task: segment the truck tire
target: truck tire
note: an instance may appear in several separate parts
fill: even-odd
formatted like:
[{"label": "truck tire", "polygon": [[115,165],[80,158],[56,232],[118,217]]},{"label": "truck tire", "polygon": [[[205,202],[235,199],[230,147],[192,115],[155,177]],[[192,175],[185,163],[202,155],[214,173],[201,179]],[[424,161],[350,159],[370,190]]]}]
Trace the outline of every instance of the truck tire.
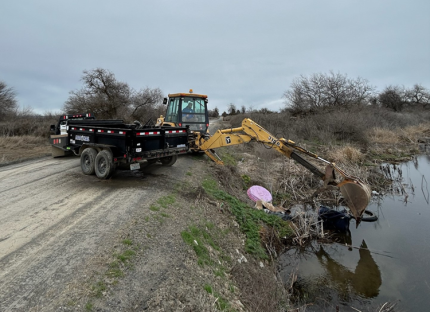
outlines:
[{"label": "truck tire", "polygon": [[82,152],[80,160],[82,172],[86,175],[93,175],[95,172],[95,160],[97,155],[97,151],[93,148],[87,148]]},{"label": "truck tire", "polygon": [[113,161],[113,156],[111,151],[107,150],[101,150],[97,155],[95,161],[95,170],[96,176],[100,179],[109,179],[112,175],[114,173],[115,169]]},{"label": "truck tire", "polygon": [[176,155],[172,155],[172,156],[161,158],[160,159],[161,164],[164,166],[172,166],[177,160],[178,156]]}]

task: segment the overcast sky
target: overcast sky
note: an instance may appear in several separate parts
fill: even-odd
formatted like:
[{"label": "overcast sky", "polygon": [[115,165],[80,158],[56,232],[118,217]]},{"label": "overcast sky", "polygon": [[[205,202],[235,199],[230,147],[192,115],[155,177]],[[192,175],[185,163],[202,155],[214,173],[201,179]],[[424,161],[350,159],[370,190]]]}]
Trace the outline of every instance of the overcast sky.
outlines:
[{"label": "overcast sky", "polygon": [[315,73],[340,73],[352,78],[363,77],[379,90],[389,85],[403,85],[409,88],[418,82],[430,90],[430,0],[337,0],[229,1],[221,0],[207,1],[156,0],[151,1],[15,0],[2,0],[0,8],[0,79],[15,90],[20,107],[31,106],[37,113],[60,112],[71,91],[83,87],[81,79],[84,70],[103,68],[112,71],[119,81],[126,82],[136,90],[146,87],[161,89],[165,93],[187,92],[191,87],[195,93],[208,94],[210,109],[217,107],[222,113],[230,103],[256,109],[264,107],[277,110],[283,106],[283,94],[289,87],[294,78]]}]

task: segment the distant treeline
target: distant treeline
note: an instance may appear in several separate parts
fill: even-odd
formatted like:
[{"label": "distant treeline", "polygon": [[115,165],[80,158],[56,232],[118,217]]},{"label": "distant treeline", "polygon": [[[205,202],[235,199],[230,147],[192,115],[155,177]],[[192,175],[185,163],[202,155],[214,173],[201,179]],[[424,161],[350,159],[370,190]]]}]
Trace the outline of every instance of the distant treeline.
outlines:
[{"label": "distant treeline", "polygon": [[[235,104],[229,103],[227,112],[221,112],[221,116],[238,115],[241,121],[245,114],[252,114],[262,121],[265,127],[270,127],[271,133],[296,131],[292,136],[304,138],[314,137],[322,139],[327,132],[333,133],[340,139],[348,138],[357,141],[364,141],[359,129],[375,126],[387,127],[400,126],[413,120],[417,122],[428,117],[430,110],[430,91],[421,85],[417,84],[410,88],[399,86],[388,86],[380,93],[363,78],[350,79],[346,75],[331,73],[327,74],[316,73],[310,76],[301,76],[295,79],[284,93],[284,108],[276,114],[268,108],[258,110],[243,106],[237,108]],[[158,116],[165,114],[165,107],[162,103],[163,93],[159,88],[143,88],[137,91],[130,87],[127,83],[118,81],[113,73],[105,69],[99,68],[84,72],[81,80],[84,86],[80,89],[71,91],[68,99],[63,105],[61,112],[35,115],[31,107],[20,109],[16,97],[15,91],[4,82],[0,81],[0,136],[26,135],[49,136],[49,125],[58,121],[58,115],[90,112],[100,119],[122,119],[129,123],[137,119],[142,122],[155,121]],[[217,107],[209,110],[210,117],[218,117],[220,113]],[[296,123],[293,117],[300,117],[300,122]],[[279,127],[288,121],[289,127]]]}]

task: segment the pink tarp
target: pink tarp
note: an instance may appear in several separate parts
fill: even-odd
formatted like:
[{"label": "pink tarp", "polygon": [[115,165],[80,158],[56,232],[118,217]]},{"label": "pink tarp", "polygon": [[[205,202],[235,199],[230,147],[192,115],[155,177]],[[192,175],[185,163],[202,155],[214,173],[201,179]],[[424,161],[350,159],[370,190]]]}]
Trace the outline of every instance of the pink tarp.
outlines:
[{"label": "pink tarp", "polygon": [[247,194],[249,198],[255,202],[256,202],[259,200],[261,200],[267,202],[271,202],[272,200],[272,196],[268,190],[261,186],[255,185],[253,186],[252,186],[247,190]]}]

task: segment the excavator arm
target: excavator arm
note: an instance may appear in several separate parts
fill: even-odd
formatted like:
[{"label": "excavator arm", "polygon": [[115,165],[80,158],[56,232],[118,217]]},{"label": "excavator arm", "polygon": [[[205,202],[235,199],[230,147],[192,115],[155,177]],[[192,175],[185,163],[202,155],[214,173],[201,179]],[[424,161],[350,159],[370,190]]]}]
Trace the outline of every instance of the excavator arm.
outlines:
[{"label": "excavator arm", "polygon": [[[357,178],[349,175],[334,164],[303,148],[297,145],[293,141],[282,138],[278,139],[262,127],[250,119],[247,118],[243,120],[241,127],[219,130],[215,134],[210,137],[205,137],[197,136],[193,145],[198,149],[205,152],[212,160],[219,164],[223,164],[221,159],[216,153],[215,148],[248,143],[253,141],[261,143],[270,148],[273,148],[287,157],[294,160],[324,181],[324,187],[331,185],[337,186],[342,193],[352,213],[358,224],[364,211],[370,200],[370,191],[367,185]],[[326,168],[324,172],[301,156],[300,154],[304,154],[326,164]],[[341,175],[342,179],[339,183],[335,181],[336,177],[335,172]]]}]

